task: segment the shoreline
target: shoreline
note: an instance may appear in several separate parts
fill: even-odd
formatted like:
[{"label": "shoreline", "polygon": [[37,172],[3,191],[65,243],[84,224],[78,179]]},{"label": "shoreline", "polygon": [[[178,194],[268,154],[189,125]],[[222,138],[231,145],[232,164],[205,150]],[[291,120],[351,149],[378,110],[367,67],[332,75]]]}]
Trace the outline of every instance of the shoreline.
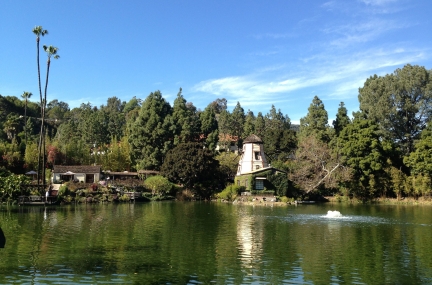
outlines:
[{"label": "shoreline", "polygon": [[345,200],[341,200],[336,197],[325,197],[328,201],[318,201],[310,203],[306,203],[302,202],[297,203],[293,202],[267,201],[260,200],[256,201],[242,201],[237,199],[231,202],[227,201],[216,200],[217,202],[226,203],[230,203],[238,205],[264,206],[271,206],[269,207],[278,206],[294,206],[302,204],[310,205],[317,204],[325,203],[338,204],[359,204],[368,205],[366,204],[375,205],[400,205],[415,206],[419,205],[426,206],[432,206],[432,199],[426,198],[421,197],[417,199],[411,198],[405,198],[401,199],[393,198],[379,198],[372,200],[364,202],[355,199]]}]

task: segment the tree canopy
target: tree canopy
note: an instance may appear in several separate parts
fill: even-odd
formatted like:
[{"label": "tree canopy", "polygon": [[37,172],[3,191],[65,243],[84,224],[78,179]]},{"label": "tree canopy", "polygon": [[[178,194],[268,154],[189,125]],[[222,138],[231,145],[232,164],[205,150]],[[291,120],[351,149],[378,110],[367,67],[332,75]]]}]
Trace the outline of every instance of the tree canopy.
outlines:
[{"label": "tree canopy", "polygon": [[360,109],[365,115],[367,119],[377,122],[380,131],[380,135],[395,142],[402,148],[402,152],[406,155],[413,151],[414,141],[419,138],[420,133],[426,126],[432,111],[432,83],[429,71],[423,67],[415,65],[409,65],[396,69],[394,73],[383,76],[374,75],[367,79],[363,87],[359,89],[359,97]]}]

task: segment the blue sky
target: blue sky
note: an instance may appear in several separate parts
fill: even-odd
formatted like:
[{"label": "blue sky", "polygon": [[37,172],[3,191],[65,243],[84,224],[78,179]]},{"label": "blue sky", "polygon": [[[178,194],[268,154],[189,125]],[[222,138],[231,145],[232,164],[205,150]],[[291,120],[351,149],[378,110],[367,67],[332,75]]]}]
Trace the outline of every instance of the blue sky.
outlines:
[{"label": "blue sky", "polygon": [[[49,81],[48,101],[55,99],[66,102],[73,108],[89,102],[95,107],[106,103],[108,98],[115,96],[126,102],[135,97],[145,99],[151,91],[160,90],[168,102],[172,103],[181,86],[186,100],[202,109],[218,98],[227,98],[230,111],[239,100],[244,109],[266,114],[273,104],[296,123],[305,115],[315,94],[324,102],[330,121],[335,117],[339,103],[344,102],[350,114],[358,109],[358,89],[372,74],[385,75],[409,63],[432,68],[431,59],[432,2],[428,0],[346,0],[324,1],[285,0],[259,1],[244,0],[228,1],[183,1],[165,0],[155,1],[121,0],[28,1],[4,0],[0,3],[0,24],[2,31],[0,39],[0,94],[20,97],[24,90],[33,93],[32,101],[39,101],[37,80],[36,43],[32,29],[39,24],[50,33],[41,39],[41,44],[58,46],[60,59],[52,62]],[[46,55],[41,51],[42,81],[45,77]]]}]

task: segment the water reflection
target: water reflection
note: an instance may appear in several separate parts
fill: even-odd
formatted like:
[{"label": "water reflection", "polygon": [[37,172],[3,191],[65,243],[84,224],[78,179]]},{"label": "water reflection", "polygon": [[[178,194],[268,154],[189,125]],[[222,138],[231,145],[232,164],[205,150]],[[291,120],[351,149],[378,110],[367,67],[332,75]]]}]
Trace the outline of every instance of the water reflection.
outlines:
[{"label": "water reflection", "polygon": [[248,215],[244,213],[244,208],[239,212],[239,216],[237,226],[237,236],[239,251],[239,258],[241,261],[243,267],[248,268],[253,268],[253,261],[257,259],[260,255],[262,249],[259,238],[255,236],[258,231],[254,231],[253,229],[255,221],[255,217]]},{"label": "water reflection", "polygon": [[20,283],[71,284],[85,283],[192,284],[363,284],[407,283],[414,284],[432,283],[432,244],[430,238],[430,213],[421,208],[393,209],[374,207],[353,207],[330,209],[342,212],[341,218],[325,218],[330,206],[284,207],[255,207],[208,203],[151,203],[147,204],[95,205],[73,205],[65,207],[20,208],[0,209],[0,225],[8,238],[7,248],[0,250],[0,284]]}]

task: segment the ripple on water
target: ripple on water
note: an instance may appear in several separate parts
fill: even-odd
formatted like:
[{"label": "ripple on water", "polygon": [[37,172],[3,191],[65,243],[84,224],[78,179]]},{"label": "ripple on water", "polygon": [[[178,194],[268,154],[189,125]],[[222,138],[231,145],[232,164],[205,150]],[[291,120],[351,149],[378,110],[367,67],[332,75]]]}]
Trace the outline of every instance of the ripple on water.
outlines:
[{"label": "ripple on water", "polygon": [[338,216],[334,216],[314,214],[291,214],[285,217],[277,217],[284,221],[290,223],[309,224],[313,223],[318,224],[322,224],[332,222],[338,222],[343,223],[347,225],[360,224],[379,225],[386,224],[390,224],[401,223],[391,219],[379,217],[367,216],[357,216],[351,215],[347,216],[345,215]]}]

